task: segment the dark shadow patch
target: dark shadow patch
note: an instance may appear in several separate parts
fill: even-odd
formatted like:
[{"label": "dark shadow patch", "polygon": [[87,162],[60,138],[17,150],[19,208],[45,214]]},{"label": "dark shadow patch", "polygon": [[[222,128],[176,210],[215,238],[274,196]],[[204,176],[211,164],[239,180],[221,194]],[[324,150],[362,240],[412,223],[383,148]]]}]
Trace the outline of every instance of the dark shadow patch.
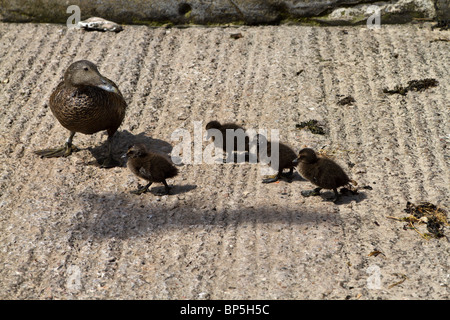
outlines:
[{"label": "dark shadow patch", "polygon": [[[171,189],[170,190],[169,196],[177,195],[181,194],[186,193],[197,188],[197,185],[191,185],[187,184],[189,185],[169,185]],[[135,195],[138,196],[143,196],[148,193],[152,193],[151,194],[160,196],[161,195],[165,195],[165,187],[163,186],[154,186],[156,187],[149,188],[149,190],[141,195]],[[138,188],[142,187],[139,183]]]},{"label": "dark shadow patch", "polygon": [[440,31],[449,30],[450,28],[450,19],[439,19],[436,24],[431,27],[432,30],[439,28]]},{"label": "dark shadow patch", "polygon": [[[147,150],[161,154],[165,156],[168,156],[172,150],[172,145],[166,141],[150,137],[144,132],[134,135],[125,129],[124,131],[116,132],[113,138],[112,147],[113,158],[120,162],[120,167],[126,167],[126,159],[122,157],[127,151],[130,146],[138,143],[146,146]],[[108,146],[106,138],[101,145],[87,148],[95,159],[87,163],[89,165],[99,166],[99,164],[103,162],[108,152]]]},{"label": "dark shadow patch", "polygon": [[[367,197],[366,193],[360,191],[356,192],[346,188],[341,188],[339,191],[340,195],[338,200],[334,203],[337,205],[341,205],[348,204],[354,201],[358,203],[366,199]],[[326,191],[322,190],[320,194],[320,197],[325,201],[329,202],[333,202],[334,198],[334,193],[335,192],[326,190]]]},{"label": "dark shadow patch", "polygon": [[184,3],[180,3],[178,7],[178,11],[179,15],[187,15],[191,13],[192,9],[191,5],[187,3],[183,2]]},{"label": "dark shadow patch", "polygon": [[[88,192],[77,195],[78,199],[83,203],[84,211],[71,231],[72,236],[69,243],[79,240],[112,238],[125,239],[142,236],[146,237],[166,232],[173,229],[200,230],[211,230],[211,228],[226,228],[231,225],[245,224],[250,221],[257,224],[286,223],[285,225],[311,223],[329,223],[334,225],[338,223],[339,215],[332,211],[326,213],[310,209],[300,208],[293,209],[288,207],[278,206],[247,207],[243,205],[238,209],[227,209],[219,210],[214,206],[214,202],[202,203],[195,203],[191,200],[184,200],[184,195],[170,196],[164,201],[160,198],[151,194],[141,195],[154,198],[144,202],[140,197],[126,193],[112,193],[100,194]],[[179,190],[190,190],[191,186],[180,186]]]}]

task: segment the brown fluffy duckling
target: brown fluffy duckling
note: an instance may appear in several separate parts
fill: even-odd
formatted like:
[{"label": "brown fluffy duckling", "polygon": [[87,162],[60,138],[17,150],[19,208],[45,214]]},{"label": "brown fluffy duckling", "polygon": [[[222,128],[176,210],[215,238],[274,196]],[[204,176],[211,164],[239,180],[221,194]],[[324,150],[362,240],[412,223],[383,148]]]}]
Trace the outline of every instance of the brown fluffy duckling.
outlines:
[{"label": "brown fluffy duckling", "polygon": [[[222,135],[223,142],[222,149],[226,152],[227,147],[226,134],[227,130],[236,130],[240,129],[244,131],[245,133],[245,128],[236,124],[232,123],[227,123],[221,124],[220,122],[216,121],[210,121],[206,126],[206,130],[212,129],[216,129],[220,131]],[[233,150],[236,151],[248,151],[249,149],[249,144],[248,139],[246,136],[245,141],[245,150],[239,150],[238,147],[238,141],[237,137],[235,137],[234,142],[234,146]],[[212,140],[215,141],[214,136],[212,136]],[[208,133],[208,137],[210,136]]]},{"label": "brown fluffy duckling", "polygon": [[178,169],[172,164],[170,160],[163,156],[149,151],[140,143],[129,148],[126,154],[128,158],[127,166],[135,175],[148,181],[150,183],[130,193],[141,194],[147,191],[150,186],[153,182],[159,182],[164,184],[166,193],[169,194],[170,188],[167,183],[166,179],[174,177],[178,174]]},{"label": "brown fluffy duckling", "polygon": [[[279,155],[278,162],[278,172],[276,175],[263,180],[263,183],[270,183],[278,181],[283,175],[283,169],[290,169],[286,176],[289,178],[293,175],[293,170],[296,165],[293,161],[298,157],[294,150],[285,144],[278,142],[278,151]],[[267,141],[267,156],[271,158],[271,153],[272,145],[271,141]],[[260,149],[258,143],[258,162],[260,159]],[[265,139],[265,137],[261,135],[258,135],[258,140]]]},{"label": "brown fluffy duckling", "polygon": [[297,159],[293,162],[298,164],[298,168],[301,175],[312,183],[319,187],[311,191],[302,191],[303,196],[319,195],[321,189],[332,189],[335,195],[334,202],[338,201],[339,195],[337,189],[350,183],[356,185],[355,181],[350,179],[341,167],[337,163],[330,159],[322,156],[318,156],[314,150],[309,148],[305,148],[299,151]]},{"label": "brown fluffy duckling", "polygon": [[96,65],[90,61],[84,60],[80,60],[71,64],[64,74],[64,79],[56,88],[51,95],[49,105],[54,115],[61,124],[64,127],[70,131],[70,135],[64,146],[60,148],[35,151],[35,153],[43,157],[67,157],[73,152],[78,150],[72,143],[75,133],[92,134],[101,131],[106,130],[108,134],[108,155],[105,161],[103,162],[102,167],[110,167],[118,165],[119,161],[112,159],[112,150],[111,146],[113,136],[122,122],[124,118],[127,105],[117,85],[111,80],[101,75]]}]

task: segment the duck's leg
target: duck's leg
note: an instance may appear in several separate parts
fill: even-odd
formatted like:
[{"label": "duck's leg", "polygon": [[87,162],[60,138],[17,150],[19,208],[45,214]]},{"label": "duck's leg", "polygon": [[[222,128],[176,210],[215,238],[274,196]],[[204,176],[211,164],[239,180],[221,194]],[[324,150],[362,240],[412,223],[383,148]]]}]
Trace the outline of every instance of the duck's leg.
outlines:
[{"label": "duck's leg", "polygon": [[77,152],[79,149],[75,146],[72,143],[75,132],[71,131],[69,137],[63,147],[51,149],[46,149],[34,151],[34,153],[42,157],[48,158],[55,157],[66,157],[73,153],[73,152]]},{"label": "duck's leg", "polygon": [[101,165],[102,168],[110,168],[120,166],[120,162],[112,157],[112,142],[114,134],[115,133],[110,133],[108,130],[108,137],[107,141],[108,149],[108,154],[106,158]]},{"label": "duck's leg", "polygon": [[320,192],[322,188],[318,187],[319,188],[316,188],[312,190],[305,190],[301,191],[302,196],[307,197],[312,196],[316,196],[320,195]]},{"label": "duck's leg", "polygon": [[149,182],[148,184],[144,186],[139,188],[136,190],[130,191],[130,193],[140,195],[143,193],[147,192],[148,190],[148,189],[152,183],[153,182]]}]

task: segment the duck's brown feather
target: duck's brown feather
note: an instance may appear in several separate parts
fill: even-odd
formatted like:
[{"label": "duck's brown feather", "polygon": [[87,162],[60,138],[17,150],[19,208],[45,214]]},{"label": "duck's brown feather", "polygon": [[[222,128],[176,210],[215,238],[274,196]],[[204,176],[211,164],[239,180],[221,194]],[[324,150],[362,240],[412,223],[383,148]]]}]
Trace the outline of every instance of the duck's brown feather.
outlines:
[{"label": "duck's brown feather", "polygon": [[63,80],[57,87],[51,95],[49,105],[53,113],[60,123],[67,129],[73,132],[79,132],[85,134],[92,134],[100,131],[107,130],[109,135],[114,134],[122,122],[124,118],[127,105],[116,84],[112,81],[105,78],[112,85],[117,89],[117,93],[105,90],[95,86],[68,86]]}]

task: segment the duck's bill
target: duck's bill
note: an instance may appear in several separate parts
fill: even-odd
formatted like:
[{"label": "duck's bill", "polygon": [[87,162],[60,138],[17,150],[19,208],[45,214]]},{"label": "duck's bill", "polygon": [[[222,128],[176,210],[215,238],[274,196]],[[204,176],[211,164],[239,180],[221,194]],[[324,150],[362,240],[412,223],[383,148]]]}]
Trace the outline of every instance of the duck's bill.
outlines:
[{"label": "duck's bill", "polygon": [[98,85],[98,87],[106,91],[117,93],[119,93],[117,89],[117,88],[112,85],[108,83],[104,84],[102,84]]},{"label": "duck's bill", "polygon": [[110,82],[103,78],[101,78],[101,81],[97,86],[102,89],[106,91],[113,92],[119,94],[119,92],[117,88],[112,84]]}]

